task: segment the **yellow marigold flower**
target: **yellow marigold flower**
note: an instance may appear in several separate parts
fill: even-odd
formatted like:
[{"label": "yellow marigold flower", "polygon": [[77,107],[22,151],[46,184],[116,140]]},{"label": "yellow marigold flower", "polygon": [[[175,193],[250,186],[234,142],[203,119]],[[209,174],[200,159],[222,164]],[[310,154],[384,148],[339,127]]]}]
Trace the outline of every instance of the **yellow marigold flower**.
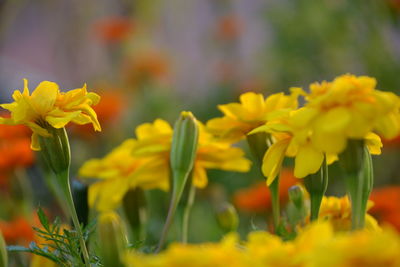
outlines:
[{"label": "yellow marigold flower", "polygon": [[328,153],[341,153],[346,147],[347,139],[364,139],[370,132],[374,132],[388,139],[395,137],[400,133],[400,98],[393,93],[381,91],[376,89],[376,79],[365,76],[355,77],[357,76],[347,74],[338,77],[331,82],[314,83],[310,85],[310,93],[305,94],[307,102],[305,107],[315,110],[312,120],[313,142],[316,146]]},{"label": "yellow marigold flower", "polygon": [[33,131],[31,145],[32,150],[40,150],[40,146],[38,136],[51,137],[47,127],[62,128],[70,122],[81,124],[85,124],[92,123],[95,130],[100,132],[101,128],[97,119],[97,115],[91,107],[99,102],[100,98],[96,93],[88,93],[85,85],[81,88],[70,91],[66,93],[60,92],[59,87],[56,83],[47,81],[41,82],[34,91],[30,94],[28,87],[28,81],[24,78],[24,88],[22,93],[18,90],[14,91],[13,96],[14,102],[0,105],[3,108],[11,111],[11,118],[0,118],[0,124],[14,125],[23,124],[27,126]]},{"label": "yellow marigold flower", "polygon": [[[335,231],[347,231],[351,229],[351,204],[349,199],[347,196],[341,197],[335,197],[333,196],[327,197],[323,196],[319,214],[319,220],[326,220],[330,222],[333,227]],[[370,215],[366,213],[366,221],[365,228],[366,230],[375,231],[380,230],[377,221]],[[373,206],[373,202],[369,200],[367,210]]]},{"label": "yellow marigold flower", "polygon": [[224,117],[212,119],[206,123],[209,131],[217,136],[234,142],[239,140],[246,136],[250,131],[264,124],[285,109],[295,109],[298,105],[297,97],[300,92],[298,88],[292,88],[292,95],[286,95],[282,93],[273,94],[266,98],[262,94],[258,94],[251,92],[245,93],[240,96],[240,103],[231,103],[217,106],[224,115]]},{"label": "yellow marigold flower", "polygon": [[86,162],[79,170],[79,176],[86,178],[96,178],[99,180],[89,186],[89,205],[100,211],[105,211],[114,209],[120,204],[127,191],[131,188],[139,187],[145,189],[151,189],[158,188],[163,190],[167,190],[169,186],[169,178],[168,163],[153,157],[147,158],[136,158],[132,156],[132,150],[137,140],[132,139],[128,139],[112,151],[102,159],[92,159]]},{"label": "yellow marigold flower", "polygon": [[[250,134],[264,131],[269,133],[274,137],[275,141],[268,149],[264,157],[262,168],[263,173],[267,179],[267,184],[270,185],[277,176],[280,170],[284,157],[295,157],[294,175],[298,178],[302,178],[319,170],[323,162],[325,154],[328,164],[333,163],[337,158],[338,154],[331,151],[325,151],[314,142],[314,134],[313,125],[314,119],[318,112],[315,108],[303,107],[296,110],[280,114],[280,116],[253,130]],[[380,149],[382,145],[380,138],[375,134],[369,131],[364,137],[369,150],[373,154],[380,154]],[[325,139],[330,141],[325,143],[335,142],[330,139]]]},{"label": "yellow marigold flower", "polygon": [[[207,178],[206,169],[217,169],[231,171],[245,172],[249,170],[251,162],[244,158],[244,153],[240,148],[232,147],[230,143],[219,141],[206,131],[204,126],[199,121],[199,139],[197,152],[193,170],[193,182],[196,187],[203,188],[207,185],[208,180]],[[158,160],[166,162],[168,165],[173,130],[167,122],[158,118],[152,123],[146,123],[138,126],[136,130],[137,140],[132,148],[133,156],[138,158],[147,157],[156,157]]]}]

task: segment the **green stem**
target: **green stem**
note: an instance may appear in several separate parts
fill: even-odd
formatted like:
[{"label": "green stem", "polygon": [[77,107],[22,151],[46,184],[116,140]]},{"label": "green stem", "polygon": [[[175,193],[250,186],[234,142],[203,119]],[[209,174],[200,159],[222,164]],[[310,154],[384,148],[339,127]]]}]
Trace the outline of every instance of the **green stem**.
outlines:
[{"label": "green stem", "polygon": [[278,176],[271,184],[269,187],[269,188],[271,195],[272,212],[273,218],[274,229],[276,230],[279,225],[280,221],[280,210],[279,191],[279,182],[280,178]]},{"label": "green stem", "polygon": [[161,250],[164,244],[171,225],[179,202],[183,192],[184,187],[186,183],[189,173],[181,172],[177,172],[173,173],[174,177],[173,181],[176,181],[173,185],[172,195],[171,197],[170,204],[166,221],[164,225],[160,239],[157,247],[156,252],[157,253]]},{"label": "green stem", "polygon": [[190,213],[193,206],[194,201],[196,192],[196,189],[194,185],[192,183],[190,186],[188,198],[184,211],[182,225],[182,243],[186,244],[188,239],[188,235],[189,223]]},{"label": "green stem", "polygon": [[73,222],[75,228],[78,234],[79,239],[82,253],[85,264],[86,267],[90,267],[90,260],[87,248],[84,240],[83,235],[81,228],[76,211],[69,182],[69,170],[60,173],[56,173],[56,175],[59,180],[62,184],[61,188],[63,193],[63,199],[66,200],[66,205]]},{"label": "green stem", "polygon": [[314,221],[318,219],[319,213],[320,208],[323,197],[327,189],[328,181],[328,169],[327,164],[325,159],[320,169],[317,173],[310,175],[304,179],[304,183],[306,188],[310,195],[310,221]]}]

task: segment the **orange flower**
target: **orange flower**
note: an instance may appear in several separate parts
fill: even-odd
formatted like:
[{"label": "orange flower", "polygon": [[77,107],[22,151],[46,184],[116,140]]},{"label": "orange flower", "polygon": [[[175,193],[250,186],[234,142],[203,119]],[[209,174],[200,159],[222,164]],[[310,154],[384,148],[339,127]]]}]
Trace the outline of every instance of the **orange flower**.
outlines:
[{"label": "orange flower", "polygon": [[17,168],[26,167],[32,165],[34,160],[34,156],[33,152],[30,148],[30,140],[31,132],[27,126],[21,125],[12,126],[10,125],[0,125],[0,187],[7,187],[8,183],[8,179],[10,172]]},{"label": "orange flower", "polygon": [[122,17],[108,17],[100,20],[95,23],[95,32],[98,38],[105,43],[114,44],[126,40],[133,31],[134,27],[132,20],[130,18]]},{"label": "orange flower", "polygon": [[400,186],[389,186],[385,187],[379,188],[373,191],[370,197],[370,199],[374,202],[374,206],[370,209],[369,213],[378,219],[379,223],[387,223],[393,225],[396,229],[400,231]]},{"label": "orange flower", "polygon": [[223,40],[233,40],[239,37],[242,32],[242,24],[240,20],[239,20],[237,16],[230,14],[228,15],[222,16],[217,25],[217,37]]},{"label": "orange flower", "polygon": [[32,228],[31,224],[26,218],[19,216],[10,221],[0,221],[0,231],[2,232],[6,242],[8,245],[21,244],[25,245],[29,243],[34,240],[34,232]]},{"label": "orange flower", "polygon": [[136,86],[140,83],[153,80],[157,82],[161,82],[167,79],[169,71],[169,63],[165,57],[162,53],[146,48],[142,51],[138,51],[125,62],[123,70],[124,79],[130,84]]},{"label": "orange flower", "polygon": [[[265,183],[261,182],[254,185],[249,188],[244,189],[240,190],[235,194],[234,198],[234,202],[238,209],[248,212],[262,212],[267,210],[271,210],[271,198],[270,191],[267,187]],[[284,169],[281,173],[279,193],[280,198],[280,202],[283,204],[288,201],[288,189],[300,181],[294,177],[292,170]]]}]

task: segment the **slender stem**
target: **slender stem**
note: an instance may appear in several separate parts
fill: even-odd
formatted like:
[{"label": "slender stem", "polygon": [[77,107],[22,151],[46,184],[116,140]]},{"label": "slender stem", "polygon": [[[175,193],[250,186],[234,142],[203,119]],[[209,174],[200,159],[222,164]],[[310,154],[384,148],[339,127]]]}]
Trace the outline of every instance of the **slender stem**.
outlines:
[{"label": "slender stem", "polygon": [[67,171],[61,173],[57,173],[58,179],[62,182],[62,186],[61,186],[63,193],[64,200],[66,200],[66,204],[71,217],[75,228],[78,234],[79,239],[83,257],[85,264],[86,267],[90,267],[90,261],[88,251],[84,240],[83,235],[81,228],[76,211],[69,182],[69,170],[65,170]]},{"label": "slender stem", "polygon": [[157,248],[155,252],[158,253],[162,248],[164,244],[170,227],[177,208],[178,200],[177,195],[175,194],[173,194],[171,199],[167,217],[166,221],[163,228],[162,232]]},{"label": "slender stem", "polygon": [[188,239],[189,220],[190,214],[194,202],[196,191],[196,189],[192,182],[192,185],[191,183],[190,188],[187,203],[184,210],[182,225],[182,243],[186,244]]},{"label": "slender stem", "polygon": [[269,187],[271,194],[272,211],[274,228],[276,230],[279,225],[280,221],[280,210],[279,191],[279,177],[277,177],[271,184]]}]

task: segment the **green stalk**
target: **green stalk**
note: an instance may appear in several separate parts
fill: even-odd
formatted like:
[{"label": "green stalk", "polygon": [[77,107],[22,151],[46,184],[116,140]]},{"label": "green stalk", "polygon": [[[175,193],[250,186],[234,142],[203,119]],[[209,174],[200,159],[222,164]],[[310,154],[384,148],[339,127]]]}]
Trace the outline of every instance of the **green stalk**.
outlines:
[{"label": "green stalk", "polygon": [[166,221],[164,225],[160,239],[157,247],[156,252],[157,253],[161,250],[164,244],[171,225],[176,212],[176,211],[178,204],[183,192],[184,186],[185,185],[189,175],[189,173],[185,172],[174,172],[173,175],[173,181],[174,181],[171,199]]},{"label": "green stalk", "polygon": [[[272,142],[269,134],[264,132],[260,132],[246,136],[248,144],[253,155],[260,170],[261,168],[264,156],[269,147]],[[269,188],[271,195],[272,212],[273,220],[273,226],[276,230],[280,223],[280,214],[279,191],[279,175],[272,183],[268,188]]]},{"label": "green stalk", "polygon": [[184,210],[182,225],[182,243],[186,244],[188,239],[189,222],[190,214],[192,208],[194,203],[195,198],[196,190],[195,186],[191,183],[189,191],[188,199]]},{"label": "green stalk", "polygon": [[325,158],[320,169],[317,173],[307,176],[304,180],[304,184],[306,188],[310,195],[310,221],[314,221],[318,219],[319,213],[320,208],[323,197],[327,189],[328,181],[328,169],[327,164]]},{"label": "green stalk", "polygon": [[273,221],[274,229],[276,230],[280,223],[280,210],[279,191],[279,184],[280,178],[279,176],[275,178],[275,179],[271,184],[269,187],[269,188],[271,195],[271,203],[272,209]]},{"label": "green stalk", "polygon": [[79,239],[82,253],[85,264],[86,267],[90,267],[90,260],[88,252],[81,228],[76,211],[71,190],[69,182],[69,170],[65,170],[67,171],[56,173],[57,178],[61,181],[61,187],[63,195],[62,198],[64,199],[70,215],[72,219],[75,228],[78,234]]},{"label": "green stalk", "polygon": [[371,156],[368,150],[365,146],[363,140],[350,140],[346,150],[340,155],[340,162],[345,173],[345,181],[349,196],[350,196],[352,212],[352,229],[355,230],[362,229],[365,224],[365,218],[368,199],[373,187],[373,168]]}]

